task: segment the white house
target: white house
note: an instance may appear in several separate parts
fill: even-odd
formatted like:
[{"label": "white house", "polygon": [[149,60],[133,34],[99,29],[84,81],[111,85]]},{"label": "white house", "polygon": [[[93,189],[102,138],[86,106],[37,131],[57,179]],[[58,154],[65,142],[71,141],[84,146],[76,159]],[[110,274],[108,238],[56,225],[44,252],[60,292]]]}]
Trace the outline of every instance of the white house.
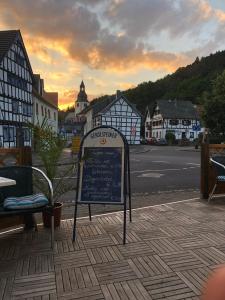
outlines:
[{"label": "white house", "polygon": [[0,31],[0,147],[14,147],[22,145],[31,145],[31,136],[30,131],[27,126],[27,122],[32,122],[32,107],[33,103],[32,96],[32,89],[33,73],[20,31],[18,30],[11,30],[7,31]]},{"label": "white house", "polygon": [[140,113],[137,110],[133,104],[131,104],[118,90],[115,100],[108,99],[99,102],[93,105],[91,105],[82,112],[86,118],[86,122],[84,126],[84,133],[86,133],[93,128],[102,125],[106,125],[111,126],[119,130],[126,138],[129,144],[140,144],[141,117]]},{"label": "white house", "polygon": [[41,125],[45,119],[51,127],[52,127],[53,131],[57,133],[58,131],[58,94],[57,92],[51,93],[45,91],[44,88],[44,80],[40,78],[40,74],[35,74],[34,77],[34,81],[35,81],[33,89],[33,123]]},{"label": "white house", "polygon": [[150,114],[150,110],[148,108],[146,113],[145,122],[145,135],[146,139],[153,137],[158,138],[165,138],[167,132],[172,132],[175,136],[177,140],[182,140],[180,139],[186,138],[191,141],[196,138],[201,131],[200,120],[196,108],[190,101],[172,100],[157,100],[156,104],[152,114]]}]

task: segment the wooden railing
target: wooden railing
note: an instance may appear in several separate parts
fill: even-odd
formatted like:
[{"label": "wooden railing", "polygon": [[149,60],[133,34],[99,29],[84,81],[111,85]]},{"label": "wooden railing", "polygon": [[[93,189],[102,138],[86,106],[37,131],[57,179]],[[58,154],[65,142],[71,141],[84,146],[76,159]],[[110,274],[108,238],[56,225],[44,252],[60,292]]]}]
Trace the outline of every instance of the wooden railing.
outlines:
[{"label": "wooden railing", "polygon": [[9,165],[32,165],[32,155],[31,148],[29,147],[24,147],[22,148],[0,148],[0,167],[6,166]]},{"label": "wooden railing", "polygon": [[[210,193],[215,183],[216,177],[215,171],[214,170],[210,163],[210,157],[217,154],[224,155],[225,157],[225,144],[213,144],[203,143],[201,146],[201,192],[202,198],[207,199],[208,199]],[[225,183],[223,184],[221,183],[217,188],[215,192],[216,194],[220,194],[224,193],[225,195]]]}]

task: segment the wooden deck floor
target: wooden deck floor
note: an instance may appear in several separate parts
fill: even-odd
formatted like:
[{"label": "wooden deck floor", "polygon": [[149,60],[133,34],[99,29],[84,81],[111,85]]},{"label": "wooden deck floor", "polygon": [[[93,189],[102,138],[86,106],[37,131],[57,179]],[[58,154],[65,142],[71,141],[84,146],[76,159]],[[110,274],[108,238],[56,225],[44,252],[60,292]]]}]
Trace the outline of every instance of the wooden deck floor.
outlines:
[{"label": "wooden deck floor", "polygon": [[23,232],[19,231],[0,236],[0,299],[33,299],[37,300],[58,299],[113,299],[117,300],[136,299],[169,299],[173,300],[184,299],[199,299],[203,285],[209,274],[217,266],[225,263],[225,206],[210,205],[197,201],[190,201],[158,206],[133,211],[133,222],[127,225],[127,244],[122,246],[122,232],[123,214],[119,212],[98,217],[94,217],[91,223],[86,219],[78,220],[78,237],[76,243],[72,244],[72,220],[63,221],[60,229],[56,231],[56,240],[54,254],[50,248],[50,232],[40,226],[38,232]]}]

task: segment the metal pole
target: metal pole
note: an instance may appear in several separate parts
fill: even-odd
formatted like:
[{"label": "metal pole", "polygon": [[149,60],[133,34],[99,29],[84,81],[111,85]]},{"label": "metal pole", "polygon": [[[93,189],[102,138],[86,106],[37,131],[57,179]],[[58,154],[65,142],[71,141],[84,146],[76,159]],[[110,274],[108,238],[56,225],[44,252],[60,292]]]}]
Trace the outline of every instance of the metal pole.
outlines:
[{"label": "metal pole", "polygon": [[123,243],[125,246],[126,242],[126,198],[125,196],[124,203],[124,221],[123,236]]},{"label": "metal pole", "polygon": [[76,235],[76,226],[77,212],[77,204],[78,206],[77,201],[76,199],[75,206],[74,219],[73,234],[73,243],[75,241]]},{"label": "metal pole", "polygon": [[91,206],[92,205],[88,204],[89,216],[89,220],[92,221],[91,210]]},{"label": "metal pole", "polygon": [[127,160],[128,168],[128,173],[127,171],[128,175],[127,173],[128,179],[128,189],[129,205],[129,214],[130,222],[132,222],[132,213],[131,208],[132,210],[131,203],[131,192],[130,177],[130,162],[129,151],[129,147],[128,149],[127,159],[128,161]]}]

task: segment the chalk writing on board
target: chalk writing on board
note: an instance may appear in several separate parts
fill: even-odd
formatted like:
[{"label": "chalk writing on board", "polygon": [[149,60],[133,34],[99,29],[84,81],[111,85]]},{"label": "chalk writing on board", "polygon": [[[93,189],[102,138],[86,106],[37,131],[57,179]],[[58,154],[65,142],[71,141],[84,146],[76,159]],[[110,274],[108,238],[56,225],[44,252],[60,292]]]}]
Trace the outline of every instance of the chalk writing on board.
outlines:
[{"label": "chalk writing on board", "polygon": [[96,202],[101,203],[123,203],[122,187],[123,183],[122,169],[122,149],[118,147],[112,148],[114,147],[101,148],[103,147],[88,147],[84,149],[84,157],[82,175],[81,189],[81,193],[80,202],[87,202],[92,203]]}]

